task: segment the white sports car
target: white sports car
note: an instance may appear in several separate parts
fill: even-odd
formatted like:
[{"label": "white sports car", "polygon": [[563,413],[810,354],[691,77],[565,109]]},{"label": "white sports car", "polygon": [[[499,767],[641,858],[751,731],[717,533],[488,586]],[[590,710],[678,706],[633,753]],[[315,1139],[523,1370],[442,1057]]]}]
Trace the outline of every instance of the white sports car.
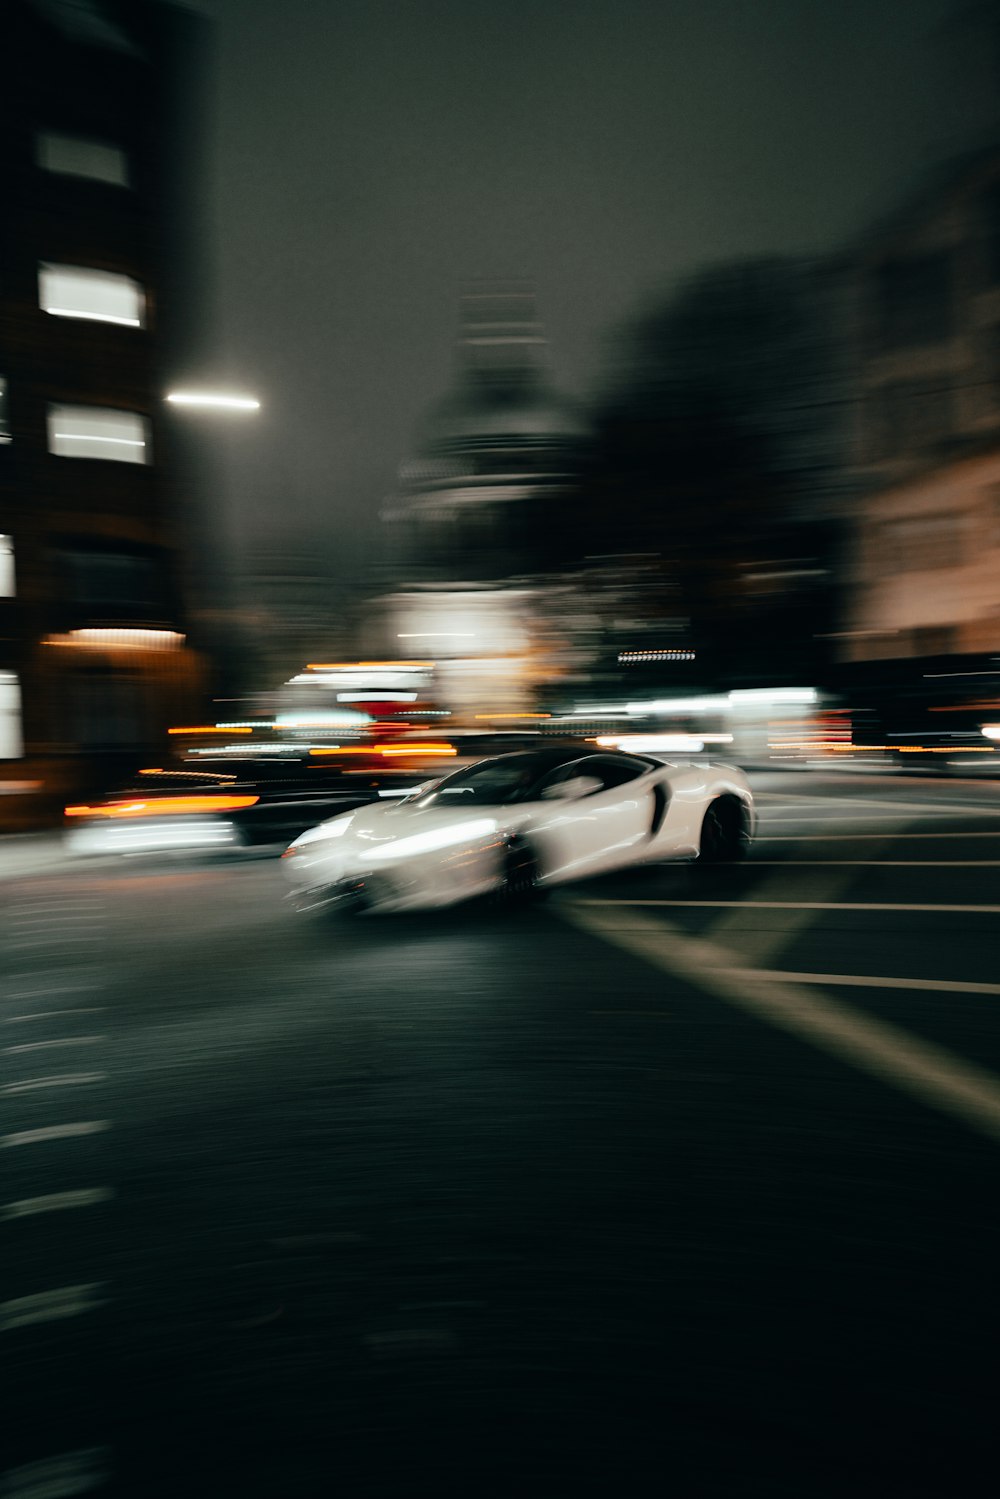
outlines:
[{"label": "white sports car", "polygon": [[716,862],[740,859],[753,836],[755,817],[750,788],[741,770],[723,765],[667,762],[654,756],[587,751],[577,747],[515,753],[479,762],[419,788],[402,802],[371,806],[336,816],[299,836],[282,857],[299,909],[338,905],[388,912],[446,906],[486,893],[516,904],[559,884],[641,863],[693,859]]}]

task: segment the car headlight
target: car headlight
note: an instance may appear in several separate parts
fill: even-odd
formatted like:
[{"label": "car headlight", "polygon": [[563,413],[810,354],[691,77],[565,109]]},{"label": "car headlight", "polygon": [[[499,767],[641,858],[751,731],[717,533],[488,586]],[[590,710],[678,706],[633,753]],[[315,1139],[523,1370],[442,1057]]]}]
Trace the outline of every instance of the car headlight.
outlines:
[{"label": "car headlight", "polygon": [[369,857],[372,861],[398,858],[441,849],[480,838],[496,832],[499,825],[492,819],[479,819],[444,828],[439,828],[388,842],[372,850]]},{"label": "car headlight", "polygon": [[290,853],[308,844],[341,836],[345,833],[353,820],[354,813],[340,815],[302,833],[292,844],[287,852]]}]

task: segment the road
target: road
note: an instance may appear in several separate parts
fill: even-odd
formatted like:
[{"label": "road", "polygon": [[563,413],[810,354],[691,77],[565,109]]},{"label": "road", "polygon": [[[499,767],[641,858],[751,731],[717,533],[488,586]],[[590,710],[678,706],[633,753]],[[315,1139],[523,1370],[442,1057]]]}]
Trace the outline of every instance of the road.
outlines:
[{"label": "road", "polygon": [[1000,1101],[1000,785],[925,779],[764,773],[753,776],[762,822],[751,860],[736,869],[659,868],[589,883],[514,918],[479,912],[335,923],[294,916],[275,860],[59,865],[6,881],[3,921],[2,1364],[9,1374],[5,1495],[369,1495],[981,1495],[994,1493]]}]

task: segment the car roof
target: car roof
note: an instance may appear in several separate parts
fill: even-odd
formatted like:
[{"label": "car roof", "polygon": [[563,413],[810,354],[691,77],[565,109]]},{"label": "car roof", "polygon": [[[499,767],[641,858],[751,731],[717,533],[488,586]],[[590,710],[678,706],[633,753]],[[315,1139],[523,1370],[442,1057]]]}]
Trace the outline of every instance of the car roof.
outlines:
[{"label": "car roof", "polygon": [[583,744],[517,752],[488,757],[482,762],[520,764],[535,771],[539,776],[585,758],[609,755],[630,761],[637,765],[651,768],[652,762],[646,758],[619,751],[608,750]]}]

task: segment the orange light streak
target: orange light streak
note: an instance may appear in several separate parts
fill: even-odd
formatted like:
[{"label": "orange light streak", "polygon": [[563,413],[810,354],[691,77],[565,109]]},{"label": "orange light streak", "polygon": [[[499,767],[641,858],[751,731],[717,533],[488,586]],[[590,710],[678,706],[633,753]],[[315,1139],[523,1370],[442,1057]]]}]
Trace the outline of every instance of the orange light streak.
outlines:
[{"label": "orange light streak", "polygon": [[201,726],[185,726],[169,728],[167,732],[170,735],[237,734],[249,735],[253,733],[253,729],[248,727],[238,728],[224,728],[214,725],[203,725]]},{"label": "orange light streak", "polygon": [[209,795],[205,796],[175,796],[159,798],[152,801],[132,801],[98,806],[80,805],[66,806],[64,810],[67,817],[137,818],[164,815],[178,815],[239,810],[256,804],[260,798],[255,795]]}]

